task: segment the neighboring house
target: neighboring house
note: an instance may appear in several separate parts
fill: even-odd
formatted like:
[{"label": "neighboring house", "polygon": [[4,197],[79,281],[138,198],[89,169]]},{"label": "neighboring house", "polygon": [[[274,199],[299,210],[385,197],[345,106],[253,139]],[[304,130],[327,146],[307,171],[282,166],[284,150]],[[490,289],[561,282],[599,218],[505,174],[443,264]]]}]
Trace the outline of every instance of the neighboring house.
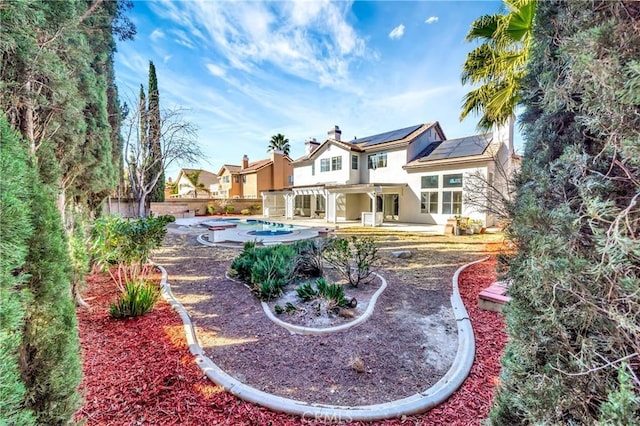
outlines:
[{"label": "neighboring house", "polygon": [[[183,198],[209,198],[218,196],[218,185],[219,187],[218,176],[214,173],[200,169],[188,169],[184,168],[180,170],[176,181],[178,192],[174,197]],[[200,188],[196,188],[187,175],[193,176],[197,173],[199,173],[196,184],[198,184]]]},{"label": "neighboring house", "polygon": [[276,190],[281,190],[291,186],[293,182],[293,171],[291,158],[278,151],[274,151],[269,158],[253,162],[249,162],[247,154],[243,157],[241,165],[223,165],[218,173],[220,181],[219,194],[220,198],[258,198],[262,192]]},{"label": "neighboring house", "polygon": [[[505,173],[497,173],[497,169],[504,170],[510,175],[514,166],[513,143],[513,124],[492,133],[451,140],[447,140],[438,122],[433,122],[391,131],[346,142],[341,140],[341,131],[337,125],[330,130],[328,139],[321,143],[311,140],[306,142],[307,154],[293,162],[295,186],[288,190],[263,193],[264,214],[283,210],[286,217],[291,218],[295,215],[314,217],[324,216],[326,221],[334,223],[341,220],[359,220],[374,226],[386,221],[395,221],[444,225],[451,216],[458,215],[480,219],[487,225],[492,225],[496,219],[487,214],[476,211],[464,203],[465,182],[480,176],[492,183]],[[503,189],[505,183],[495,181],[492,185]]]}]

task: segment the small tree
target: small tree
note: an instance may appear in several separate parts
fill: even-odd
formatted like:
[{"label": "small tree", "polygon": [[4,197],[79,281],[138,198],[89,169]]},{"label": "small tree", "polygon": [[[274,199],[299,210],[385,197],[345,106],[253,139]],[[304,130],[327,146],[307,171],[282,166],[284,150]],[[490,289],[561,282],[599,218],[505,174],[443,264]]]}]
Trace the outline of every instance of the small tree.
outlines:
[{"label": "small tree", "polygon": [[493,170],[486,173],[482,171],[475,171],[466,176],[464,180],[464,205],[473,209],[481,213],[485,213],[493,216],[499,220],[508,220],[509,216],[508,206],[515,196],[515,183],[514,174],[516,170],[512,153],[508,152],[505,155],[504,150],[491,148],[490,146],[489,151],[493,159]]},{"label": "small tree", "polygon": [[206,188],[204,183],[200,182],[199,179],[202,170],[193,170],[195,171],[185,173],[185,175],[194,188],[194,197],[197,198],[198,196],[198,191],[202,191],[208,193],[210,196],[210,191]]},{"label": "small tree", "polygon": [[[196,142],[197,132],[196,127],[182,118],[182,109],[168,109],[161,111],[160,134],[161,157],[153,156],[146,142],[146,137],[141,134],[139,123],[139,109],[126,118],[124,125],[125,132],[124,155],[126,170],[133,194],[138,203],[138,213],[140,217],[145,217],[148,213],[146,207],[147,198],[162,176],[164,170],[174,163],[195,163],[204,155]],[[158,170],[153,175],[150,170]],[[156,168],[159,162],[162,167]]]},{"label": "small tree", "polygon": [[352,286],[356,287],[360,284],[370,282],[373,278],[371,268],[377,259],[377,247],[375,243],[371,238],[367,237],[359,239],[354,236],[350,239],[338,238],[331,240],[324,249],[323,256],[326,261],[335,267],[340,274],[349,281]]}]

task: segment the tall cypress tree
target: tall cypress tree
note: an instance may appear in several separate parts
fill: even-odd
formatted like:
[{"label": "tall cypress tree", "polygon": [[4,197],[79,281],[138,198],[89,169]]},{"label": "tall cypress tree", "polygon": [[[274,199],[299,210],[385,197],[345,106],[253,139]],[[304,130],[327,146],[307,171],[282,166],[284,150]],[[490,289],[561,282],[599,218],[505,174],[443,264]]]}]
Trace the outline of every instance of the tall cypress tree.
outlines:
[{"label": "tall cypress tree", "polygon": [[7,424],[26,425],[33,424],[35,419],[31,410],[25,408],[26,389],[21,379],[19,356],[19,348],[22,341],[25,310],[30,298],[29,292],[23,289],[28,278],[22,271],[28,251],[28,241],[33,232],[29,216],[30,195],[24,188],[29,176],[25,144],[21,137],[12,130],[4,114],[0,113],[0,179],[0,419]]},{"label": "tall cypress tree", "polygon": [[519,251],[510,261],[511,301],[505,310],[509,339],[503,359],[501,384],[491,416],[493,424],[639,424],[640,403],[637,379],[640,375],[640,225],[640,95],[640,26],[640,3],[609,1],[574,2],[540,1],[535,29],[535,41],[524,91],[526,109],[523,119],[526,147],[516,200],[511,207],[512,223],[510,234]]},{"label": "tall cypress tree", "polygon": [[153,163],[149,170],[149,178],[152,179],[159,174],[160,176],[156,184],[149,195],[150,202],[160,202],[164,201],[164,191],[165,181],[164,170],[162,170],[162,156],[160,138],[161,125],[160,118],[159,92],[155,67],[152,61],[150,61],[149,68],[149,82],[148,89],[149,93],[148,106],[148,138],[149,160]]}]

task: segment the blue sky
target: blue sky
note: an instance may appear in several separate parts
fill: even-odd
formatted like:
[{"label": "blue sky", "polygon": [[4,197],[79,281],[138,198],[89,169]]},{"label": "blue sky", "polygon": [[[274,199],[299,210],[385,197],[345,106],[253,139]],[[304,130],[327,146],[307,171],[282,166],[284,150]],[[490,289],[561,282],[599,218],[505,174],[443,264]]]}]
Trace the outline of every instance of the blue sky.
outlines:
[{"label": "blue sky", "polygon": [[[463,96],[470,89],[460,84],[460,71],[466,55],[475,45],[463,41],[472,21],[484,14],[493,14],[502,11],[501,1],[305,1],[283,2],[189,0],[185,1],[158,0],[154,1],[136,1],[129,15],[137,28],[135,41],[119,42],[115,58],[116,72],[121,98],[136,100],[140,83],[147,84],[149,60],[153,61],[157,70],[161,106],[186,108],[184,118],[198,126],[199,144],[206,156],[199,164],[182,164],[217,172],[222,164],[240,164],[244,153],[253,161],[268,157],[267,146],[272,135],[282,132],[289,140],[293,159],[304,154],[304,141],[311,137],[325,141],[329,127],[340,125],[343,141],[431,121],[439,121],[447,137],[454,138],[476,133],[476,117],[470,117],[461,123],[458,119]],[[167,176],[176,177],[179,165],[167,169]]]}]

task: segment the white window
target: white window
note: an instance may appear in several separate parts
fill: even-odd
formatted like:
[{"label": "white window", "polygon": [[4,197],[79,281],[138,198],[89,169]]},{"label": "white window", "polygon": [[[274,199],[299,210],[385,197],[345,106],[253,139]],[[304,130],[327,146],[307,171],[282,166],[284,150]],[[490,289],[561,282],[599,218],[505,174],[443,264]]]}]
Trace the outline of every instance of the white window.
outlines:
[{"label": "white window", "polygon": [[358,170],[358,156],[356,155],[352,155],[351,158],[351,169],[354,170]]},{"label": "white window", "polygon": [[443,191],[443,197],[442,214],[459,215],[462,213],[462,191]]},{"label": "white window", "polygon": [[320,162],[321,168],[320,172],[325,172],[330,171],[330,159],[326,158],[325,159],[321,159],[321,164]]},{"label": "white window", "polygon": [[387,167],[387,153],[379,153],[375,154],[372,154],[368,156],[368,169],[375,169],[383,167]]},{"label": "white window", "polygon": [[463,185],[463,178],[461,173],[459,174],[447,174],[443,175],[443,187],[446,188],[462,187]]},{"label": "white window", "polygon": [[336,157],[332,157],[331,160],[331,169],[335,171],[336,170],[341,170],[342,168],[342,157],[338,156]]},{"label": "white window", "polygon": [[439,193],[435,191],[430,191],[426,192],[421,192],[421,213],[427,213],[438,214],[438,197]]},{"label": "white window", "polygon": [[306,196],[302,195],[304,196],[296,196],[295,201],[295,207],[296,209],[300,208],[309,209],[310,207],[310,196]]},{"label": "white window", "polygon": [[437,175],[433,175],[431,176],[422,176],[421,179],[421,188],[424,189],[437,189],[439,186],[439,176]]}]

